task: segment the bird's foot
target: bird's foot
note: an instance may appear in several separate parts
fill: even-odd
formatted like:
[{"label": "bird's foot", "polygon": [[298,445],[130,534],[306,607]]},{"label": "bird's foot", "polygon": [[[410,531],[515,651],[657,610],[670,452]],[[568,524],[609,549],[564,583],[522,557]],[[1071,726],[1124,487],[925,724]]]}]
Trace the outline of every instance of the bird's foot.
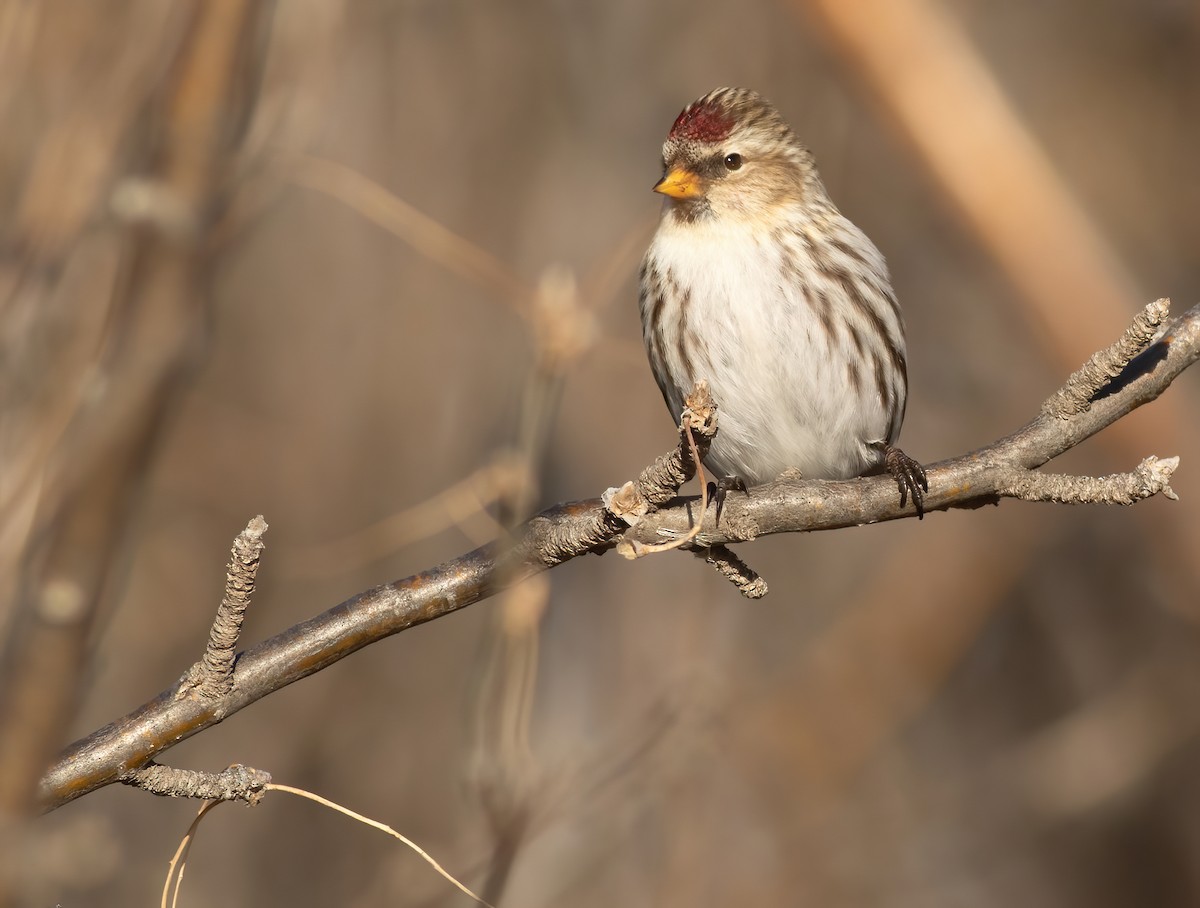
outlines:
[{"label": "bird's foot", "polygon": [[924,495],[928,490],[928,481],[925,470],[918,462],[907,455],[899,448],[889,444],[883,444],[884,466],[889,475],[896,481],[899,491],[901,509],[905,506],[910,493],[919,519],[923,519],[924,509]]},{"label": "bird's foot", "polygon": [[746,482],[742,477],[735,475],[722,476],[716,483],[709,483],[709,494],[716,504],[716,524],[719,525],[721,513],[728,493],[734,490],[740,491],[748,495],[748,490]]}]

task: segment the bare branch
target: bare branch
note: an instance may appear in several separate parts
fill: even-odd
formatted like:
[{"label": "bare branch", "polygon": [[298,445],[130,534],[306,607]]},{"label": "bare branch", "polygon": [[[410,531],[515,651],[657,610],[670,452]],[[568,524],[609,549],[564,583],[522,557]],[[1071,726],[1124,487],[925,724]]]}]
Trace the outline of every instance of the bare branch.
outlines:
[{"label": "bare branch", "polygon": [[[516,543],[486,546],[414,576],[368,590],[239,654],[235,665],[232,690],[216,700],[178,696],[178,684],[130,714],[67,748],[40,783],[43,807],[50,809],[119,779],[125,767],[142,765],[159,753],[276,690],[320,670],[368,644],[484,599],[501,589],[579,555],[607,551],[624,538],[650,543],[687,534],[693,520],[695,499],[679,499],[658,510],[637,506],[637,495],[655,504],[677,477],[690,475],[678,449],[652,466],[626,490],[605,497],[623,501],[620,518],[599,499],[559,504],[531,518],[512,535]],[[1068,482],[1065,477],[1022,483],[1013,479],[1043,465],[1159,395],[1200,356],[1200,309],[1198,305],[1169,325],[1161,338],[1135,356],[1119,341],[1128,366],[1092,396],[1089,407],[1064,417],[1042,413],[1015,433],[983,449],[929,466],[926,512],[991,504],[1006,496],[1060,501],[1129,503],[1159,492],[1167,494],[1175,459],[1149,459],[1128,476],[1085,482]],[[885,476],[833,482],[783,478],[727,500],[719,527],[710,512],[702,515],[702,529],[692,549],[714,548],[723,574],[742,570],[718,547],[772,533],[825,530],[914,516],[911,508],[899,508],[894,481]],[[1057,485],[1060,493],[1044,494]],[[675,474],[660,485],[665,473]]]},{"label": "bare branch", "polygon": [[[6,337],[0,357],[6,363],[6,384],[38,386],[37,394],[5,394],[5,423],[16,413],[13,433],[5,432],[6,481],[10,452],[16,454],[17,475],[2,491],[5,514],[26,514],[13,521],[19,561],[2,572],[12,585],[0,610],[14,616],[0,660],[0,813],[20,814],[34,808],[35,783],[69,724],[88,665],[88,639],[106,595],[121,576],[119,552],[157,440],[204,342],[205,287],[215,265],[205,227],[227,202],[233,189],[229,165],[241,142],[240,125],[254,108],[257,92],[253,75],[266,51],[260,37],[274,15],[269,4],[237,1],[194,5],[171,28],[143,33],[145,44],[165,40],[159,64],[145,58],[133,67],[122,54],[110,59],[112,104],[99,103],[109,92],[81,91],[68,116],[49,116],[29,160],[15,169],[31,168],[4,242]],[[96,233],[113,242],[114,280],[81,262],[96,262],[89,249]],[[32,97],[42,95],[38,64],[16,79]],[[103,207],[114,191],[115,215],[134,218],[120,226],[109,222]],[[100,25],[81,12],[76,27],[84,34]],[[80,284],[65,283],[74,272],[91,276]],[[123,186],[141,199],[140,215]]]}]

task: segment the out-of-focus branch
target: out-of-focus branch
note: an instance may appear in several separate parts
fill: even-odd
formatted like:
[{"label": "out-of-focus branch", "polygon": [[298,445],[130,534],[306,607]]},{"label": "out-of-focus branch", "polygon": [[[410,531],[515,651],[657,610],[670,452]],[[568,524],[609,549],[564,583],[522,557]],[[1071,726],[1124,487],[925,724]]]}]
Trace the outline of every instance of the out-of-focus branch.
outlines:
[{"label": "out-of-focus branch", "polygon": [[[491,632],[484,638],[472,707],[475,744],[467,778],[484,811],[491,838],[489,866],[480,888],[484,904],[499,904],[524,842],[533,801],[543,782],[529,739],[537,682],[542,621],[550,601],[550,580],[542,575],[508,589],[494,610]],[[503,529],[497,545],[512,546],[519,538],[519,524],[532,508],[568,368],[590,344],[595,335],[591,314],[582,306],[573,272],[557,265],[544,271],[527,313],[535,348],[516,423],[514,458],[520,466],[520,480],[499,501],[498,516]],[[510,586],[500,577],[499,586]]]},{"label": "out-of-focus branch", "polygon": [[1098,329],[1104,318],[1119,318],[1135,285],[1111,245],[1102,237],[1007,93],[1004,85],[983,59],[948,4],[932,0],[840,2],[836,0],[792,0],[794,4],[873,95],[885,115],[907,141],[940,190],[962,216],[979,241],[1021,291],[1027,314],[1047,333],[1059,355],[1069,355],[1072,363],[1105,341]]},{"label": "out-of-focus branch", "polygon": [[[1137,285],[1118,250],[1108,241],[1067,177],[1068,164],[1055,162],[999,73],[974,42],[951,4],[934,0],[884,1],[790,0],[791,5],[805,13],[806,22],[868,91],[930,177],[934,187],[956,211],[979,244],[1020,291],[1013,299],[1032,327],[1031,336],[1060,368],[1072,366],[1105,341],[1103,326],[1120,319]],[[1161,406],[1104,434],[1107,450],[1130,461],[1142,458],[1144,437],[1155,437],[1163,446],[1191,450],[1200,442],[1192,389],[1186,387]],[[1189,577],[1193,590],[1200,589],[1200,562],[1191,556],[1200,546],[1200,524],[1177,511],[1161,518],[1165,544],[1153,550],[1160,571]],[[1186,607],[1180,611],[1195,622],[1195,611]]]},{"label": "out-of-focus branch", "polygon": [[[86,666],[86,637],[111,576],[126,525],[164,416],[200,346],[205,277],[206,228],[227,199],[227,168],[255,94],[254,77],[262,51],[263,24],[269,21],[270,5],[236,0],[192,4],[159,94],[143,109],[145,147],[123,136],[124,172],[98,182],[89,201],[108,201],[126,225],[116,283],[85,379],[32,485],[39,492],[16,589],[11,629],[0,667],[0,808],[22,814],[35,806],[37,780],[60,742]],[[51,244],[66,257],[74,235]]]},{"label": "out-of-focus branch", "polygon": [[[236,666],[233,689],[216,701],[180,696],[178,684],[134,712],[71,746],[43,778],[43,805],[50,809],[112,782],[128,768],[143,765],[159,753],[279,688],[317,671],[372,642],[487,598],[501,588],[585,553],[603,553],[625,538],[650,543],[689,532],[696,499],[678,500],[654,511],[664,494],[690,477],[682,447],[654,464],[636,482],[601,499],[561,504],[538,514],[520,527],[512,546],[486,546],[423,573],[363,593],[240,654]],[[1121,360],[1119,375],[1095,393],[1084,410],[1063,416],[1041,413],[1021,430],[984,448],[928,467],[930,488],[925,511],[993,505],[1002,497],[1128,503],[1166,491],[1175,460],[1149,460],[1130,474],[1092,480],[1088,495],[1046,495],[1043,488],[1026,489],[1016,478],[1041,476],[1033,471],[1164,392],[1182,371],[1200,358],[1200,309],[1198,305],[1167,326],[1158,339],[1139,351],[1119,342],[1105,353]],[[912,516],[913,510],[900,508],[894,483],[884,476],[840,482],[781,480],[728,499],[718,528],[710,508],[693,548],[716,547],[772,533],[832,529]],[[1156,322],[1165,317],[1165,306],[1155,302],[1138,318]],[[726,559],[721,572],[736,576],[740,584],[751,578]]]},{"label": "out-of-focus branch", "polygon": [[389,230],[431,260],[481,285],[526,314],[535,292],[502,262],[415,208],[367,177],[342,164],[307,155],[296,155],[286,162],[296,182],[340,200],[370,220]]}]

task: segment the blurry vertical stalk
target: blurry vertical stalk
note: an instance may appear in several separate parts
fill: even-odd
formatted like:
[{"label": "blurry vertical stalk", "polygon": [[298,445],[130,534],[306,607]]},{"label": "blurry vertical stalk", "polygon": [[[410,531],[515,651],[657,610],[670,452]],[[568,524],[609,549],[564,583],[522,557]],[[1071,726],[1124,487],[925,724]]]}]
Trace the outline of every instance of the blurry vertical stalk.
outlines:
[{"label": "blurry vertical stalk", "polygon": [[981,243],[1021,292],[1026,314],[1044,333],[1054,357],[1073,370],[1094,351],[1107,345],[1112,324],[1123,325],[1142,296],[1118,255],[1063,180],[1055,166],[957,20],[940,0],[862,0],[853,4],[827,0],[796,0],[796,5],[807,10],[831,46],[871,92]]},{"label": "blurry vertical stalk", "polygon": [[[1094,350],[1103,348],[1114,325],[1123,325],[1142,296],[1119,255],[1098,230],[955,17],[938,0],[861,0],[852,4],[835,0],[790,0],[795,7],[805,11],[852,71],[863,81],[980,242],[1021,293],[1016,298],[1058,370],[1075,370]],[[1165,450],[1195,448],[1200,439],[1195,420],[1186,417],[1177,394],[1112,427],[1101,439],[1128,459],[1141,457],[1147,435]],[[1195,589],[1200,588],[1200,562],[1191,556],[1200,546],[1200,527],[1174,510],[1153,512],[1155,522],[1168,521],[1171,529],[1164,536],[1177,544],[1159,563]],[[1188,617],[1200,621],[1200,610],[1191,605]]]},{"label": "blurry vertical stalk", "polygon": [[[90,6],[32,12],[45,17],[28,28],[30,70],[41,52],[57,53],[76,83],[56,86],[76,102],[47,116],[43,132],[34,134],[0,268],[0,336],[6,368],[4,422],[0,435],[3,558],[19,568],[4,588],[0,615],[8,638],[0,662],[0,814],[12,820],[33,810],[35,785],[49,757],[60,747],[86,668],[88,632],[104,596],[115,580],[127,527],[163,422],[203,345],[205,284],[214,263],[208,233],[228,204],[233,160],[254,100],[273,5],[255,0],[209,0],[183,5],[129,4],[116,13],[97,5],[91,30],[77,20]],[[99,43],[113,74],[108,84],[71,58],[71,41]],[[157,24],[160,32],[147,40],[142,29]],[[32,83],[42,76],[39,69],[22,75]],[[0,880],[0,900],[11,894]]]},{"label": "blurry vertical stalk", "polygon": [[[501,599],[491,634],[486,640],[474,706],[477,751],[472,772],[493,836],[491,860],[481,894],[489,903],[497,904],[506,886],[535,809],[533,800],[542,785],[529,741],[537,674],[540,623],[549,600],[550,580],[540,574],[509,590]],[[581,306],[574,275],[561,268],[551,268],[543,275],[536,292],[530,314],[536,357],[525,386],[518,422],[516,457],[521,480],[501,506],[501,521],[508,533],[526,518],[535,503],[539,476],[561,394],[565,371],[589,343],[592,333],[591,315]]]},{"label": "blurry vertical stalk", "polygon": [[[295,182],[334,197],[452,272],[485,288],[496,298],[509,304],[527,320],[534,341],[534,359],[524,388],[518,416],[514,452],[496,469],[492,491],[498,495],[499,547],[512,544],[512,530],[528,516],[537,497],[537,481],[560,400],[566,370],[589,344],[593,333],[593,315],[582,306],[574,275],[563,268],[549,268],[533,291],[504,264],[363,175],[342,164],[303,154],[287,161]],[[529,743],[537,675],[540,622],[549,599],[549,579],[541,574],[509,590],[499,600],[493,624],[484,641],[471,707],[476,748],[469,771],[492,831],[492,851],[487,878],[478,891],[490,903],[499,901],[529,828],[541,782]],[[336,558],[320,557],[320,563],[347,563],[340,553],[361,546],[362,534],[321,549],[339,551]],[[613,275],[603,272],[599,290],[610,294]],[[446,508],[449,498],[437,495],[433,507]],[[431,523],[423,519],[417,522],[427,532]]]},{"label": "blurry vertical stalk", "polygon": [[[790,1],[805,12],[849,69],[860,78],[942,192],[1019,293],[1014,298],[1057,371],[1072,371],[1104,343],[1102,335],[1124,321],[1142,296],[1120,258],[1095,225],[946,4],[931,0]],[[1019,533],[1006,520],[989,524],[987,535],[955,533],[932,525],[919,535],[906,536],[835,625],[807,648],[794,676],[779,686],[789,694],[786,704],[760,698],[759,728],[780,728],[779,715],[783,710],[830,718],[796,727],[784,745],[778,771],[804,780],[816,790],[843,794],[847,781],[889,742],[908,719],[932,700],[946,675],[972,645],[991,612],[1026,574],[1026,565],[1052,544],[1053,523],[1023,523]],[[1100,439],[1127,457],[1144,446],[1148,434],[1166,449],[1195,447],[1179,436],[1193,431],[1194,422],[1181,417],[1178,398],[1162,399],[1139,414],[1140,424],[1120,423]],[[1200,578],[1192,553],[1200,543],[1200,532],[1182,510],[1158,509],[1150,519],[1173,527],[1155,537],[1174,540],[1174,547],[1152,546],[1152,557],[1184,587]],[[893,590],[881,599],[879,591],[894,582],[896,564],[916,564],[934,550],[943,569],[919,598]],[[845,700],[851,681],[856,685],[854,711],[820,709],[822,702]],[[875,686],[859,677],[862,665],[872,665],[870,676],[887,679]]]}]

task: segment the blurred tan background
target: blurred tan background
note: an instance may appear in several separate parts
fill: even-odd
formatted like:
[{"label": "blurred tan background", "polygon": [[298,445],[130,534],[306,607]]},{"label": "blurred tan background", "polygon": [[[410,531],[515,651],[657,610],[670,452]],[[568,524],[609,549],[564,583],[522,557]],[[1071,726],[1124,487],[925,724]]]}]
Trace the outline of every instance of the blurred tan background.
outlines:
[{"label": "blurred tan background", "polygon": [[[473,548],[488,524],[474,516],[415,535],[403,520],[370,536],[382,557],[326,557],[355,534],[437,496],[512,447],[534,345],[520,292],[555,263],[572,269],[597,326],[593,345],[569,366],[540,469],[534,507],[600,494],[669,448],[676,438],[641,351],[633,276],[657,214],[658,147],[680,107],[718,84],[748,85],[771,97],[815,153],[833,198],[885,251],[909,325],[910,398],[903,447],[926,463],[963,453],[1017,429],[1095,348],[1116,338],[1144,303],[1169,295],[1180,313],[1200,299],[1200,6],[1184,0],[1068,0],[1053,4],[789,0],[635,3],[281,0],[278,4],[9,1],[0,5],[0,311],[3,609],[7,667],[50,699],[35,711],[55,749],[125,713],[167,687],[201,654],[233,536],[260,512],[272,527],[244,640],[251,644],[373,585],[413,573]],[[752,604],[691,556],[579,558],[534,587],[406,632],[266,699],[165,754],[168,764],[212,770],[245,762],[392,824],[502,905],[1181,906],[1200,904],[1200,451],[1196,417],[1200,378],[1188,373],[1159,401],[1051,466],[1100,474],[1131,469],[1144,455],[1182,455],[1174,503],[1157,498],[1130,509],[1016,504],[844,532],[764,539],[739,550],[772,584],[768,599]],[[458,905],[468,901],[396,843],[307,803],[272,794],[255,810],[223,805],[202,824],[182,893],[190,905]],[[23,826],[3,883],[12,905],[150,905],[196,807],[114,785]],[[393,196],[502,263],[472,257],[393,203]],[[23,787],[12,784],[5,806],[20,814]],[[25,614],[54,601],[58,623]]]}]

